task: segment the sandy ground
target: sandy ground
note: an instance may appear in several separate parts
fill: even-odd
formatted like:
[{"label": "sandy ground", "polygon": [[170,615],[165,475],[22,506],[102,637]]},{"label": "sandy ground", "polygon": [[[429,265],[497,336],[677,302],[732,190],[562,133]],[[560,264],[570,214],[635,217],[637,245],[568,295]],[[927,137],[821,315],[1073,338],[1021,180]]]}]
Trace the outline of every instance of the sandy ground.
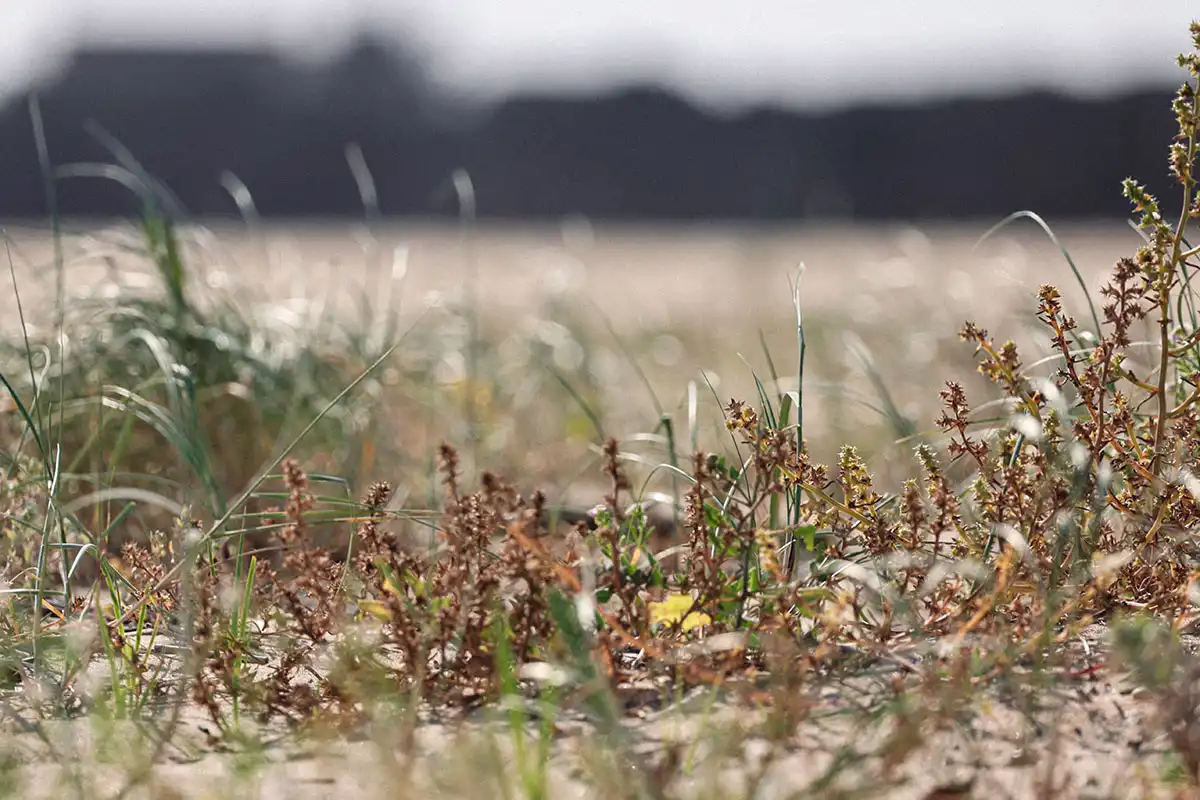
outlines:
[{"label": "sandy ground", "polygon": [[[789,321],[788,280],[802,263],[804,308],[823,314],[848,314],[865,322],[878,315],[893,318],[916,299],[960,313],[1003,312],[1009,302],[1030,303],[1040,282],[1058,282],[1069,302],[1079,297],[1074,279],[1056,246],[1031,222],[1022,219],[980,244],[992,221],[911,225],[693,226],[482,225],[466,230],[454,225],[391,224],[372,229],[346,223],[268,225],[253,229],[229,223],[190,227],[184,231],[191,262],[202,265],[208,284],[275,297],[285,294],[313,297],[331,294],[350,302],[367,293],[378,299],[392,291],[403,296],[402,308],[420,305],[432,292],[453,293],[470,284],[489,309],[499,313],[527,311],[546,295],[567,291],[588,297],[619,323],[676,326],[719,320]],[[118,248],[138,242],[130,225],[65,224],[64,250],[70,290],[102,292],[107,259],[129,264]],[[1117,257],[1133,254],[1139,236],[1121,221],[1056,224],[1055,231],[1095,291]],[[53,254],[47,229],[8,225],[13,260],[27,297],[52,289]],[[924,329],[937,320],[922,320]]]},{"label": "sandy ground", "polygon": [[[670,785],[673,797],[744,797],[751,774],[764,770],[752,797],[1030,798],[1035,797],[1190,797],[1176,777],[1179,766],[1163,733],[1161,701],[1107,667],[1105,629],[1095,625],[1069,645],[1071,675],[1035,689],[1034,676],[981,685],[954,711],[945,710],[918,724],[919,740],[904,734],[894,705],[884,714],[902,670],[894,663],[880,663],[848,678],[815,682],[806,693],[811,706],[788,746],[774,751],[763,737],[764,708],[698,689],[676,703],[662,704],[652,687],[630,687],[619,694],[629,711],[619,734],[625,757],[605,763],[595,724],[570,709],[556,717],[547,778],[551,797],[625,796],[638,774],[651,774],[673,756],[678,774]],[[205,798],[215,797],[312,798],[341,796],[486,798],[503,796],[497,776],[515,763],[511,730],[487,709],[449,716],[424,713],[408,745],[385,726],[334,739],[295,739],[278,729],[259,729],[268,746],[255,748],[211,740],[212,722],[199,711],[188,707],[148,781],[129,796]],[[76,720],[46,725],[61,759],[56,762],[30,732],[7,736],[2,745],[19,766],[4,775],[23,798],[110,797],[124,787],[154,740],[150,727]],[[166,708],[150,716],[154,726],[164,726]],[[537,736],[533,722],[527,729],[530,744]]]}]

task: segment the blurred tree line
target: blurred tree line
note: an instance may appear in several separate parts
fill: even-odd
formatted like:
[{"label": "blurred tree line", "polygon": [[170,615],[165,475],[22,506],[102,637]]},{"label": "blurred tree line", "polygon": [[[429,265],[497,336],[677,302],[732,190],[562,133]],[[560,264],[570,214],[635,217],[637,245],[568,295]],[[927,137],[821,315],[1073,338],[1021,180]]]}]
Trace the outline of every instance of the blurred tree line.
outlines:
[{"label": "blurred tree line", "polygon": [[[1128,174],[1143,176],[1155,191],[1167,187],[1164,143],[1174,129],[1167,100],[1172,88],[1089,101],[1043,93],[889,106],[872,105],[822,113],[766,108],[735,116],[711,115],[666,91],[646,86],[595,97],[514,96],[488,108],[459,105],[427,81],[418,57],[367,36],[329,65],[299,65],[269,53],[225,51],[81,50],[57,81],[38,89],[51,156],[55,163],[112,160],[84,123],[96,120],[178,195],[189,214],[229,216],[238,212],[219,177],[227,169],[247,184],[261,213],[268,216],[359,216],[363,207],[344,154],[348,143],[358,143],[373,175],[384,215],[433,216],[457,213],[447,178],[455,168],[467,168],[477,188],[480,216],[534,219],[580,214],[600,219],[751,219],[992,217],[1024,208],[1059,217],[1125,214],[1118,183]],[[0,217],[43,216],[46,206],[27,103],[16,96],[0,114]],[[60,209],[69,215],[128,214],[136,202],[117,185],[97,180],[69,180],[59,186]]]}]

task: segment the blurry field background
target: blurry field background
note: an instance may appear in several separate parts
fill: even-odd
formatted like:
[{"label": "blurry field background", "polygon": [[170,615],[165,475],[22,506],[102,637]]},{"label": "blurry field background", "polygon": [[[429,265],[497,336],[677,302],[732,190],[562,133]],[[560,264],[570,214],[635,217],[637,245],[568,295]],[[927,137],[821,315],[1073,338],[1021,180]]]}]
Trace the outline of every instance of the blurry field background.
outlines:
[{"label": "blurry field background", "polygon": [[[944,380],[963,379],[981,402],[988,397],[983,381],[973,382],[972,349],[955,337],[965,319],[1018,341],[1029,362],[1046,350],[1045,335],[1034,330],[1036,291],[1041,283],[1056,283],[1076,317],[1088,316],[1083,294],[1059,247],[1030,220],[1018,220],[984,240],[994,220],[909,224],[730,225],[591,225],[581,220],[557,225],[386,223],[371,227],[347,222],[191,225],[180,229],[194,299],[233,301],[247,317],[292,329],[298,339],[336,337],[335,331],[414,328],[393,364],[378,372],[379,388],[411,399],[421,395],[426,417],[413,418],[410,406],[398,405],[392,423],[370,433],[376,448],[405,460],[427,458],[440,437],[461,444],[472,434],[462,428],[463,381],[469,369],[469,319],[478,320],[478,370],[489,377],[491,398],[479,395],[478,435],[488,464],[554,493],[587,475],[595,432],[570,392],[585,389],[609,432],[623,438],[651,432],[664,412],[684,431],[691,382],[698,402],[696,424],[704,445],[719,446],[721,418],[708,379],[720,400],[755,397],[751,370],[769,377],[768,351],[784,387],[795,387],[797,340],[789,285],[802,263],[801,296],[806,332],[805,432],[818,459],[829,461],[843,443],[858,445],[884,480],[909,473],[916,437],[930,433]],[[63,244],[67,296],[101,303],[121,291],[158,291],[151,263],[136,253],[140,234],[129,224],[66,223]],[[1137,249],[1139,234],[1119,222],[1069,222],[1052,228],[1095,294],[1116,259]],[[10,226],[12,261],[28,319],[49,322],[54,290],[52,239],[45,227]],[[3,326],[18,331],[14,293],[4,293]],[[431,347],[422,371],[405,369],[411,355]],[[324,334],[319,321],[337,320]]]},{"label": "blurry field background", "polygon": [[[1045,231],[1026,218],[979,242],[1005,215],[1025,209],[1044,215],[1093,293],[1118,257],[1132,254],[1141,241],[1124,223],[1120,179],[1133,173],[1157,192],[1168,182],[1161,143],[1174,132],[1168,101],[1192,9],[1172,0],[1151,16],[1105,1],[1083,16],[1068,2],[1009,7],[981,27],[973,10],[931,0],[918,16],[882,1],[848,8],[769,3],[747,14],[712,3],[665,2],[633,11],[586,3],[568,12],[526,0],[499,14],[485,4],[321,6],[295,0],[263,0],[224,10],[196,0],[153,11],[136,0],[81,1],[2,16],[15,67],[0,86],[0,208],[33,342],[53,335],[56,280],[49,212],[63,214],[62,258],[77,376],[119,365],[102,341],[82,342],[125,299],[165,289],[135,224],[145,199],[130,191],[129,175],[154,184],[163,212],[192,224],[180,228],[189,304],[227,309],[194,333],[212,350],[265,356],[263,442],[250,442],[232,421],[213,447],[230,492],[240,489],[299,412],[275,407],[286,396],[327,399],[414,324],[395,354],[301,454],[361,489],[372,479],[404,475],[413,502],[427,491],[434,451],[443,440],[462,446],[468,463],[559,494],[596,477],[596,444],[610,434],[648,468],[727,443],[719,405],[759,397],[754,377],[795,390],[799,368],[791,281],[804,263],[801,296],[807,338],[803,433],[816,459],[831,462],[842,444],[857,445],[887,487],[911,472],[911,448],[930,431],[945,379],[963,379],[977,404],[989,397],[956,333],[967,318],[1022,346],[1028,362],[1045,352],[1044,334],[1031,334],[1038,284],[1056,282],[1076,316],[1090,316],[1066,258]],[[213,419],[258,413],[242,376],[215,370]],[[0,327],[19,333],[15,294],[0,292]],[[173,336],[180,319],[149,328]],[[109,227],[78,219],[126,219]],[[62,28],[59,17],[90,22]]]}]

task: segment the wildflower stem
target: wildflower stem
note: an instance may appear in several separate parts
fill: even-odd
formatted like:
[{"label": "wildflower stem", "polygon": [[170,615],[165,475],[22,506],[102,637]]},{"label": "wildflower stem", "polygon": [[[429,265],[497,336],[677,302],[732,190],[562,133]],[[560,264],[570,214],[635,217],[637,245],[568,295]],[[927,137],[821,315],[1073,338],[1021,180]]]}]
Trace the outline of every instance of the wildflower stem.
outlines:
[{"label": "wildflower stem", "polygon": [[[1178,221],[1173,236],[1170,263],[1161,267],[1164,272],[1170,271],[1170,277],[1164,274],[1161,278],[1162,284],[1158,293],[1160,341],[1161,352],[1158,379],[1158,414],[1155,427],[1154,450],[1151,471],[1155,477],[1156,486],[1160,483],[1163,457],[1163,447],[1167,421],[1170,416],[1166,394],[1167,375],[1171,357],[1169,304],[1170,298],[1170,288],[1173,284],[1175,267],[1183,261],[1183,241],[1189,217],[1195,181],[1190,165],[1194,164],[1196,153],[1196,128],[1194,123],[1187,129],[1187,150],[1186,163],[1190,168],[1182,170],[1179,177],[1183,187],[1183,200]],[[1191,112],[1193,121],[1200,115],[1200,93],[1193,92],[1191,99]]]}]

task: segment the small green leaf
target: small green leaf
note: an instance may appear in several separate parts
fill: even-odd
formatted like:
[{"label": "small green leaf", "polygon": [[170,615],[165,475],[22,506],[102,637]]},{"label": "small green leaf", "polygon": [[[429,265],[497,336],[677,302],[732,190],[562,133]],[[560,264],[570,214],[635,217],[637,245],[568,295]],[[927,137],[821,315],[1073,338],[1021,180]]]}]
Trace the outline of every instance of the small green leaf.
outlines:
[{"label": "small green leaf", "polygon": [[796,536],[803,541],[806,549],[810,552],[815,551],[817,526],[811,524],[798,527],[795,532]]}]

